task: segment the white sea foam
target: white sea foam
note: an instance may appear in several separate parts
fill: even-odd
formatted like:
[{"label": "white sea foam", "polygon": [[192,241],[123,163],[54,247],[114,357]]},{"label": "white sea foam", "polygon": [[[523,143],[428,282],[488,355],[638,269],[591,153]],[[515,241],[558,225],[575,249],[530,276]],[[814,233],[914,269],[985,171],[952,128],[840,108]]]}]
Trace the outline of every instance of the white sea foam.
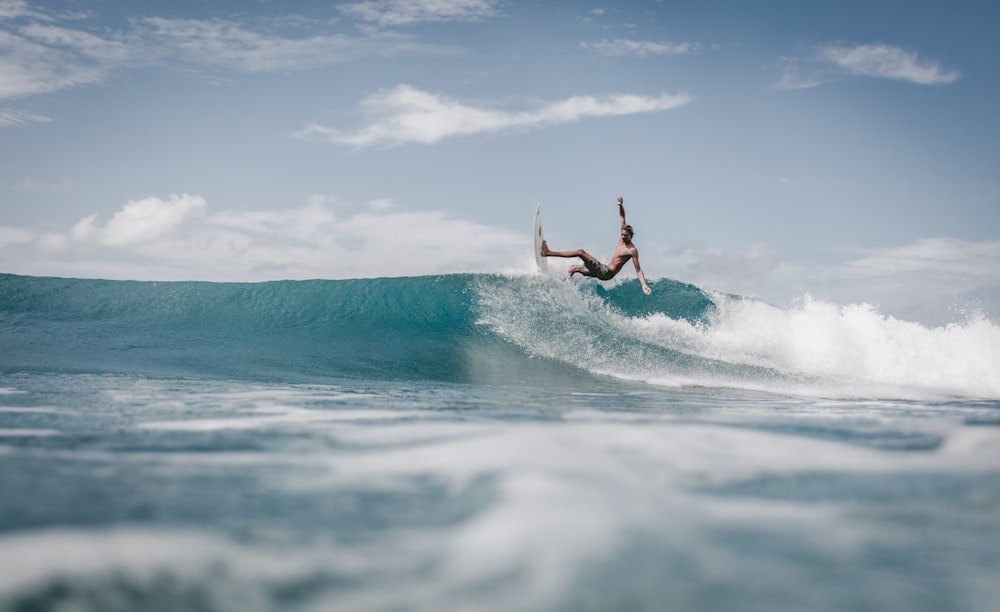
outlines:
[{"label": "white sea foam", "polygon": [[868,304],[835,305],[806,296],[790,309],[783,310],[758,301],[715,296],[718,309],[709,324],[698,329],[704,340],[704,354],[714,358],[769,367],[784,372],[813,378],[818,389],[825,387],[839,395],[864,397],[895,396],[913,397],[944,396],[1000,398],[1000,327],[980,317],[942,327],[933,328],[884,315]]},{"label": "white sea foam", "polygon": [[673,387],[694,386],[734,388],[827,397],[878,399],[1000,398],[1000,326],[980,316],[942,327],[930,327],[889,317],[868,304],[836,305],[806,296],[787,310],[756,300],[713,294],[714,307],[703,321],[675,319],[661,313],[638,317],[617,312],[598,296],[587,293],[571,283],[558,283],[539,277],[533,283],[479,288],[483,320],[502,336],[518,344],[531,355],[562,360],[597,374]]}]

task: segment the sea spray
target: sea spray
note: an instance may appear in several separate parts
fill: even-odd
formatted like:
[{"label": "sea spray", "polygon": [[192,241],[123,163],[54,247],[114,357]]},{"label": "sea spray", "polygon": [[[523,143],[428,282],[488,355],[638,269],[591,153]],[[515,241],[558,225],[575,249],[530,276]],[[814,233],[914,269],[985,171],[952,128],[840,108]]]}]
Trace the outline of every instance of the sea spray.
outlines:
[{"label": "sea spray", "polygon": [[995,398],[1000,397],[1000,327],[979,316],[942,327],[931,327],[896,319],[867,304],[835,305],[806,295],[789,309],[780,309],[759,301],[716,296],[716,309],[709,324],[702,328],[707,354],[719,359],[750,362],[791,373],[797,373],[839,388],[826,391],[849,396],[868,397],[886,394],[904,397],[945,396]]}]

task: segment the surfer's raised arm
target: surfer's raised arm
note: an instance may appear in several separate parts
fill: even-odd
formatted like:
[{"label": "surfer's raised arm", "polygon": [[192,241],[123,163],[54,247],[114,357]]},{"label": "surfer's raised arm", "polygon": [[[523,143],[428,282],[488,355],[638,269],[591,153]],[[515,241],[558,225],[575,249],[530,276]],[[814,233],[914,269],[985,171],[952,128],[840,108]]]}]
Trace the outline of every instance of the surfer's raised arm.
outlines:
[{"label": "surfer's raised arm", "polygon": [[623,205],[623,197],[619,196],[617,199],[617,203],[619,207],[619,211],[621,223],[621,228],[624,228],[626,226],[625,213]]}]

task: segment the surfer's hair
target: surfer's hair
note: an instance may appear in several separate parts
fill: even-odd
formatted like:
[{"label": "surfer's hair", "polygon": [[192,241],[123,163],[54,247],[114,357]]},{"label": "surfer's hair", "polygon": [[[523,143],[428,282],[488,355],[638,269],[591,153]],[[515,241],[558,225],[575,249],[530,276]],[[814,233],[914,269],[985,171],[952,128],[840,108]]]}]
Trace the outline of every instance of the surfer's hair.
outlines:
[{"label": "surfer's hair", "polygon": [[629,233],[630,238],[634,236],[634,230],[631,225],[624,225],[622,229]]}]

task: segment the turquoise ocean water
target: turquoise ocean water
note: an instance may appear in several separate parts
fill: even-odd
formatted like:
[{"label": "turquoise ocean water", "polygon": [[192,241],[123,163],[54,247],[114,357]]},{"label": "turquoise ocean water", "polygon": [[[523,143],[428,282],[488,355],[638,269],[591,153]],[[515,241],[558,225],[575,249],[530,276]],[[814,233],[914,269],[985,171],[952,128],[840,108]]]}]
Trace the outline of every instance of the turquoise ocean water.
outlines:
[{"label": "turquoise ocean water", "polygon": [[0,610],[335,610],[339,611],[818,610],[995,611],[1000,590],[1000,325],[980,316],[935,328],[893,319],[866,305],[838,306],[807,298],[785,309],[668,280],[656,281],[648,299],[633,281],[611,286],[528,275],[462,275],[364,280],[249,283],[161,283],[0,276]]}]

